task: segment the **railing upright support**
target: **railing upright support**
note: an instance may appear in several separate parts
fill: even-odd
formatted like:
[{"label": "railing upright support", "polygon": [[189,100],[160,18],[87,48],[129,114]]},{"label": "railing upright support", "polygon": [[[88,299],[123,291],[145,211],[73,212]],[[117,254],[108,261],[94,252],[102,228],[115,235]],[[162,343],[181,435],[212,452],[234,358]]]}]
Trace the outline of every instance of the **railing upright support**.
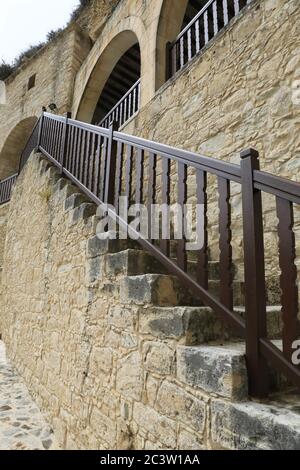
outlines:
[{"label": "railing upright support", "polygon": [[43,127],[44,116],[44,112],[43,112],[40,118],[39,128],[38,135],[37,144],[36,149],[38,150],[41,144],[41,140]]},{"label": "railing upright support", "polygon": [[63,174],[63,170],[65,166],[66,162],[66,158],[68,149],[68,136],[69,128],[68,121],[71,117],[71,113],[69,112],[68,111],[65,115],[65,121],[63,127],[63,134],[61,150],[61,174]]},{"label": "railing upright support", "polygon": [[117,143],[114,139],[114,132],[118,131],[119,125],[117,121],[112,121],[109,127],[110,132],[109,136],[107,154],[107,162],[106,169],[105,182],[104,203],[113,205],[115,200],[114,196],[115,188],[116,163],[117,153]]},{"label": "railing upright support", "polygon": [[241,153],[242,190],[243,210],[244,250],[245,285],[246,329],[246,353],[249,381],[249,395],[260,398],[266,397],[268,393],[268,373],[266,361],[261,354],[259,340],[267,337],[266,306],[265,269],[264,252],[262,201],[261,192],[254,188],[253,175],[253,170],[259,170],[259,153],[251,148]]}]

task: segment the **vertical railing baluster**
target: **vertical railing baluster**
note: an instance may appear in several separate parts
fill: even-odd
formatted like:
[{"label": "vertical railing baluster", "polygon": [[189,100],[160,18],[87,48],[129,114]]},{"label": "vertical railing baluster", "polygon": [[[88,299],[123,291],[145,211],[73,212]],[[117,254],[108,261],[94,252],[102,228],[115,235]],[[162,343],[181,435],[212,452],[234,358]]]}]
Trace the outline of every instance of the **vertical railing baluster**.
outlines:
[{"label": "vertical railing baluster", "polygon": [[117,149],[117,159],[116,178],[116,182],[115,203],[115,207],[118,212],[119,209],[119,197],[121,196],[122,186],[122,179],[123,161],[123,157],[124,145],[122,142],[118,142]]},{"label": "vertical railing baluster", "polygon": [[278,197],[276,198],[277,216],[279,221],[278,226],[279,248],[279,263],[281,271],[280,281],[281,295],[283,330],[283,352],[286,358],[291,362],[292,355],[294,351],[292,347],[294,340],[299,339],[300,331],[300,325],[298,317],[298,310],[299,306],[298,302],[297,269],[295,264],[296,256],[294,225],[294,217],[293,204],[289,201]]},{"label": "vertical railing baluster", "polygon": [[61,164],[61,172],[62,174],[64,168],[67,164],[67,154],[69,142],[69,130],[70,130],[69,126],[68,121],[71,117],[71,113],[67,112],[65,116],[65,119],[63,125],[62,134],[61,155],[61,160],[60,158]]},{"label": "vertical railing baluster", "polygon": [[167,216],[165,221],[162,217],[162,224],[165,224],[165,226],[162,225],[162,235],[166,234],[167,238],[162,237],[160,245],[161,250],[165,255],[169,257],[170,253],[170,237],[168,237],[170,230],[170,178],[171,162],[169,158],[163,156],[162,161],[162,204],[165,205],[167,210],[166,214]]},{"label": "vertical railing baluster", "polygon": [[265,269],[262,204],[261,192],[254,188],[253,175],[254,170],[259,170],[259,164],[258,153],[252,148],[241,153],[242,195],[243,208],[244,256],[245,280],[245,301],[246,313],[245,317],[246,327],[246,357],[249,376],[249,392],[251,396],[260,397],[266,397],[268,393],[268,371],[266,362],[261,354],[259,343],[260,338],[266,338],[267,334]]},{"label": "vertical railing baluster", "polygon": [[234,10],[235,16],[238,15],[239,11],[240,11],[240,7],[239,0],[234,0]]},{"label": "vertical railing baluster", "polygon": [[151,152],[149,154],[149,164],[148,187],[148,239],[151,243],[152,241],[152,207],[154,203],[155,205],[156,196],[155,198],[156,192],[156,181],[157,159],[157,155]]},{"label": "vertical railing baluster", "polygon": [[202,205],[203,227],[203,245],[198,254],[197,280],[201,287],[207,290],[208,288],[208,230],[207,207],[207,173],[201,170],[197,170],[196,176],[197,184],[197,204]]},{"label": "vertical railing baluster", "polygon": [[106,175],[107,154],[107,149],[108,141],[107,137],[104,137],[101,154],[101,201],[104,202],[105,193]]},{"label": "vertical railing baluster", "polygon": [[115,182],[116,170],[117,148],[117,143],[114,139],[114,132],[118,130],[118,123],[114,120],[110,125],[110,131],[108,140],[107,153],[106,176],[105,191],[104,202],[113,206],[115,198]]},{"label": "vertical railing baluster", "polygon": [[94,180],[94,184],[93,193],[98,197],[99,197],[100,191],[100,183],[101,163],[101,150],[103,137],[99,135],[97,144],[97,148],[95,156],[95,168],[94,173],[95,171]]},{"label": "vertical railing baluster", "polygon": [[199,20],[197,20],[195,24],[195,43],[196,53],[198,53],[199,52],[201,48],[200,39],[200,27]]},{"label": "vertical railing baluster", "polygon": [[178,265],[183,271],[187,271],[187,263],[186,240],[185,232],[186,228],[186,212],[185,210],[187,198],[187,165],[180,162],[178,164],[178,203],[181,208],[181,214],[177,215],[181,218],[178,221],[178,226],[181,227],[182,231],[181,237],[178,241],[177,254],[177,261]]},{"label": "vertical railing baluster", "polygon": [[179,54],[180,60],[180,67],[181,69],[184,65],[185,60],[184,55],[184,37],[183,35],[180,39],[179,45],[180,51],[180,56]]},{"label": "vertical railing baluster", "polygon": [[133,147],[130,145],[127,146],[126,167],[125,193],[128,199],[128,204],[130,205],[131,204],[132,190],[132,179],[133,153]]},{"label": "vertical railing baluster", "polygon": [[96,140],[97,136],[93,131],[91,134],[90,132],[89,145],[89,151],[87,161],[88,159],[88,170],[86,174],[85,184],[87,188],[91,191],[92,191],[94,176],[94,168],[95,156]]},{"label": "vertical railing baluster", "polygon": [[232,283],[233,279],[232,272],[232,252],[231,239],[232,235],[231,228],[231,216],[230,193],[230,181],[224,178],[220,177],[218,179],[219,201],[219,229],[220,237],[219,241],[220,253],[220,299],[221,303],[231,310],[233,309],[233,294]]},{"label": "vertical railing baluster", "polygon": [[223,16],[224,26],[226,26],[227,25],[229,21],[228,14],[228,0],[222,0],[223,2]]},{"label": "vertical railing baluster", "polygon": [[204,37],[205,43],[206,45],[209,41],[209,34],[208,17],[208,12],[207,9],[204,13],[203,20],[204,18]]},{"label": "vertical railing baluster", "polygon": [[192,33],[191,28],[189,28],[187,34],[187,48],[188,56],[188,60],[189,62],[192,58]]},{"label": "vertical railing baluster", "polygon": [[213,3],[213,24],[214,36],[217,35],[218,31],[219,31],[218,24],[218,14],[217,5],[217,1],[215,0]]},{"label": "vertical railing baluster", "polygon": [[144,171],[144,150],[140,149],[137,150],[136,167],[136,204],[142,204],[143,200],[143,191]]}]

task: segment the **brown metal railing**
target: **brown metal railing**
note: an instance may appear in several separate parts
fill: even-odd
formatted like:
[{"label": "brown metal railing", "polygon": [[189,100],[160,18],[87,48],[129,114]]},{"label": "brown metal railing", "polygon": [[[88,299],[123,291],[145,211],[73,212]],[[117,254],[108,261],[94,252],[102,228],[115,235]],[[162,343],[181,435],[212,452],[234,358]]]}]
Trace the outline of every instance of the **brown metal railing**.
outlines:
[{"label": "brown metal railing", "polygon": [[11,196],[12,189],[14,185],[17,178],[18,174],[15,174],[1,181],[0,182],[0,205],[6,203],[10,200]]},{"label": "brown metal railing", "polygon": [[237,16],[244,7],[254,0],[209,0],[196,16],[192,20],[180,33],[174,41],[167,44],[167,70],[166,74],[168,79],[181,69],[195,56],[236,16]]},{"label": "brown metal railing", "polygon": [[112,109],[101,121],[98,125],[105,128],[109,128],[110,122],[114,121],[118,122],[120,127],[121,127],[138,112],[140,105],[141,80],[139,79],[122,98]]},{"label": "brown metal railing", "polygon": [[[125,134],[116,131],[117,125],[113,124],[107,129],[50,114],[43,114],[39,128],[39,150],[91,199],[99,206],[106,202],[118,208],[119,195],[126,195],[131,202],[150,204],[176,202],[183,206],[188,200],[188,180],[193,172],[195,179],[194,187],[197,203],[204,205],[204,246],[197,254],[196,277],[189,270],[185,239],[178,240],[175,258],[168,240],[161,240],[158,244],[150,239],[140,238],[138,232],[131,228],[130,232],[139,238],[139,243],[169,269],[196,296],[206,305],[210,307],[246,341],[246,353],[249,375],[249,389],[251,396],[265,397],[268,391],[267,363],[289,378],[291,382],[300,387],[300,368],[293,364],[291,358],[293,341],[299,338],[297,273],[295,263],[295,237],[293,227],[293,205],[300,205],[300,184],[260,171],[257,151],[249,149],[241,154],[241,165],[232,164]],[[267,335],[265,256],[264,248],[262,192],[275,196],[277,206],[279,247],[273,255],[280,259],[283,324],[282,336],[283,350],[279,349]],[[245,320],[233,310],[232,246],[231,241],[231,183],[241,186],[243,204],[245,291]],[[218,298],[210,292],[208,281],[208,178],[215,175],[217,182],[217,196],[219,201],[220,281],[220,293]],[[117,209],[110,209],[109,215],[117,221],[121,228],[128,229],[127,221],[118,216]],[[182,223],[187,222],[184,211]]]}]

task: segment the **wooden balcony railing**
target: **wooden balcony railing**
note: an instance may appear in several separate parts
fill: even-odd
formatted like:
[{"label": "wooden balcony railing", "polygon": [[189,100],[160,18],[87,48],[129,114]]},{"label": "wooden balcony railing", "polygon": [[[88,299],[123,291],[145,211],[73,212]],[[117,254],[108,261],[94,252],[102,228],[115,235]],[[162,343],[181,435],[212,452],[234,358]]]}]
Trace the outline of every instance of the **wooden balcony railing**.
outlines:
[{"label": "wooden balcony railing", "polygon": [[254,0],[209,0],[196,16],[192,20],[180,33],[177,37],[174,42],[167,44],[167,70],[166,74],[168,79],[181,69],[209,43],[235,16],[237,16],[244,7]]},{"label": "wooden balcony railing", "polygon": [[[113,204],[116,209],[109,209],[109,214],[119,225],[137,238],[142,247],[154,255],[172,274],[177,275],[182,284],[233,328],[239,336],[245,338],[249,380],[249,391],[252,396],[265,397],[268,391],[268,380],[267,363],[285,376],[300,389],[300,368],[292,362],[293,342],[299,338],[297,273],[295,263],[294,205],[300,205],[300,184],[260,171],[258,153],[251,149],[241,153],[241,165],[233,164],[128,135],[115,131],[118,125],[112,124],[108,129],[49,114],[44,114],[40,120],[38,148],[50,162],[55,165],[97,205],[105,203]],[[177,241],[177,255],[171,254],[169,240],[160,240],[159,245],[150,238],[143,238],[117,213],[119,195],[126,195],[130,201],[150,205],[156,203],[170,203],[172,187],[172,203],[177,202],[181,207],[186,203],[191,187],[187,182],[192,172],[194,176],[196,201],[204,206],[203,248],[197,252],[197,269],[191,273],[188,268],[186,242],[183,238]],[[265,258],[262,199],[263,192],[275,197],[277,207],[279,250],[274,250],[273,258],[278,260],[281,271],[280,284],[282,295],[282,348],[278,347],[267,334]],[[242,214],[244,233],[243,240],[245,280],[245,320],[233,310],[233,295],[231,225],[232,212],[231,197],[232,183],[241,190],[243,202]],[[210,175],[216,176],[217,190],[212,197],[217,197],[219,202],[220,282],[220,293],[218,297],[210,291],[208,280],[208,204],[210,203],[207,182]],[[182,224],[186,223],[186,214],[182,211]]]},{"label": "wooden balcony railing", "polygon": [[1,181],[0,182],[0,205],[7,203],[10,200],[11,196],[12,189],[14,185],[17,178],[18,174],[15,174]]},{"label": "wooden balcony railing", "polygon": [[140,105],[141,80],[138,80],[132,87],[112,109],[101,121],[98,125],[105,128],[109,128],[110,122],[114,121],[118,122],[120,127],[121,127],[138,112]]}]

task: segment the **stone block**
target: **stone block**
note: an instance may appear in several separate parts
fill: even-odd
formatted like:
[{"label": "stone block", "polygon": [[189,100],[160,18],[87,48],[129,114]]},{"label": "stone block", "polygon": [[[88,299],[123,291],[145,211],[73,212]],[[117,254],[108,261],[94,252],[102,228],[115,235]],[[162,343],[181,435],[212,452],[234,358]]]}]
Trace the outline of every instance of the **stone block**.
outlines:
[{"label": "stone block", "polygon": [[178,346],[177,351],[177,376],[179,380],[191,386],[214,394],[233,399],[242,399],[247,397],[247,374],[244,351],[244,346],[238,343],[221,346],[216,345],[193,347]]},{"label": "stone block", "polygon": [[160,413],[183,423],[202,435],[205,431],[206,417],[206,403],[200,399],[188,392],[178,385],[164,380],[159,390],[157,396],[157,408]]},{"label": "stone block", "polygon": [[172,449],[176,449],[176,422],[163,416],[152,408],[145,405],[139,402],[134,404],[133,413],[133,419],[137,424],[139,429],[150,433],[154,438],[156,440],[162,444],[165,448]]},{"label": "stone block", "polygon": [[117,362],[116,386],[116,390],[125,398],[129,397],[135,400],[140,400],[142,392],[142,375],[141,358],[139,352],[133,352],[122,358]]},{"label": "stone block", "polygon": [[175,372],[175,353],[174,349],[170,348],[166,343],[160,342],[152,342],[148,341],[143,346],[143,353],[144,363],[146,370],[159,374],[164,375],[170,375]]},{"label": "stone block", "polygon": [[[215,399],[212,403],[211,417],[212,416],[212,443],[227,449],[250,450],[300,450],[300,420],[299,407],[295,406],[295,412],[292,407],[283,407],[283,403],[262,404],[253,402],[241,403],[230,403]],[[295,404],[299,401],[295,399]]]}]

